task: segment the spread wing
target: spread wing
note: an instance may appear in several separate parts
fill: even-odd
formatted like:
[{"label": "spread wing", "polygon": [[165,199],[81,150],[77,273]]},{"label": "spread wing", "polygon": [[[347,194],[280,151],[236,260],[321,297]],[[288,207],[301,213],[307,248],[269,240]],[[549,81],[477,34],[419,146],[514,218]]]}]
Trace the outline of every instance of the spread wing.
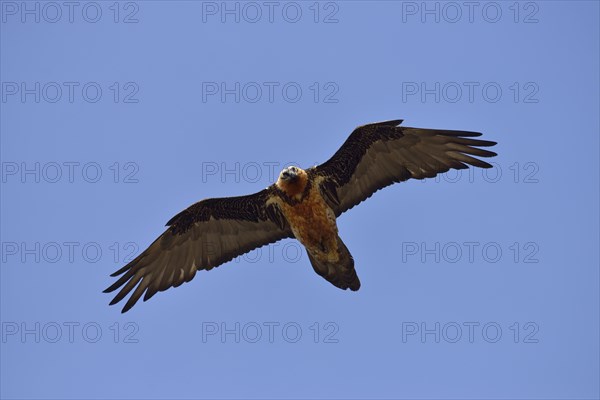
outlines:
[{"label": "spread wing", "polygon": [[314,167],[313,173],[321,177],[321,189],[325,197],[337,216],[370,197],[376,191],[397,182],[405,181],[411,178],[420,179],[433,177],[450,169],[464,169],[471,165],[483,168],[492,168],[490,164],[474,157],[491,157],[497,154],[479,147],[495,146],[495,142],[476,139],[481,133],[473,132],[399,127],[402,120],[394,120],[365,125],[355,129],[346,141],[333,157],[321,165]]},{"label": "spread wing", "polygon": [[287,221],[277,206],[267,202],[274,195],[271,187],[259,192],[248,196],[208,199],[198,202],[175,216],[166,224],[170,227],[135,259],[110,276],[123,275],[104,292],[111,292],[123,286],[110,304],[116,304],[133,291],[122,311],[127,312],[145,292],[144,302],[159,291],[163,291],[189,281],[193,278],[197,270],[209,270],[255,248],[289,237],[293,237]]}]

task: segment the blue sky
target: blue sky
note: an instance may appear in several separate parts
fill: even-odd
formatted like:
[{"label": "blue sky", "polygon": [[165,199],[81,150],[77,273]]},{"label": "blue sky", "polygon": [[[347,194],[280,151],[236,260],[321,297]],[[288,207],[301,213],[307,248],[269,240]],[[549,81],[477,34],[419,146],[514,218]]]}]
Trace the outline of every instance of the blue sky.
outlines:
[{"label": "blue sky", "polygon": [[[0,5],[1,157],[1,398],[599,398],[599,351],[599,5],[594,1],[464,2],[219,2],[167,1],[45,3],[1,1]],[[314,273],[300,245],[290,240],[248,254],[138,305],[124,316],[101,291],[113,281],[109,275],[151,243],[171,216],[199,199],[250,193],[266,187],[286,163],[307,167],[327,160],[357,124],[404,117],[407,126],[481,131],[487,139],[498,141],[494,170],[451,173],[424,182],[410,181],[384,190],[338,219],[341,235],[354,257],[362,286],[359,292],[340,291]]]}]

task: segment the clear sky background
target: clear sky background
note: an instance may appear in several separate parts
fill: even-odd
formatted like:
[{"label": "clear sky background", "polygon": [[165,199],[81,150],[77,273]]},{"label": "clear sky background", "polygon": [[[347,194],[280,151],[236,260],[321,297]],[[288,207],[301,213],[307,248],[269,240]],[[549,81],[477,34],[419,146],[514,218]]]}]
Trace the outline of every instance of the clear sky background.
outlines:
[{"label": "clear sky background", "polygon": [[[436,3],[379,1],[238,3],[167,1],[45,3],[2,1],[0,33],[2,98],[0,118],[2,174],[1,213],[1,397],[10,398],[599,398],[599,4],[593,1]],[[273,175],[290,162],[306,168],[329,158],[357,124],[404,117],[407,126],[481,131],[486,139],[498,141],[494,170],[449,174],[425,182],[411,181],[384,190],[338,219],[341,235],[353,255],[362,284],[359,292],[340,291],[315,274],[300,246],[290,239],[207,272],[199,272],[193,282],[157,295],[123,316],[102,290],[114,281],[108,276],[162,233],[167,219],[199,199],[256,192],[272,183]]]}]

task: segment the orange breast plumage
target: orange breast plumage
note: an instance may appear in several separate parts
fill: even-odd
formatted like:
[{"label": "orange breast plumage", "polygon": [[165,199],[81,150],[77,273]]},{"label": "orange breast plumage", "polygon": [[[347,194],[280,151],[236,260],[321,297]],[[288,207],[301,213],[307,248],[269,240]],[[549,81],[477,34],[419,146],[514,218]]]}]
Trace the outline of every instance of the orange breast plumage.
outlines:
[{"label": "orange breast plumage", "polygon": [[296,238],[317,258],[334,262],[337,257],[337,239],[338,231],[335,216],[322,197],[316,184],[309,190],[309,192],[301,202],[295,205],[283,204],[283,212],[287,219]]}]

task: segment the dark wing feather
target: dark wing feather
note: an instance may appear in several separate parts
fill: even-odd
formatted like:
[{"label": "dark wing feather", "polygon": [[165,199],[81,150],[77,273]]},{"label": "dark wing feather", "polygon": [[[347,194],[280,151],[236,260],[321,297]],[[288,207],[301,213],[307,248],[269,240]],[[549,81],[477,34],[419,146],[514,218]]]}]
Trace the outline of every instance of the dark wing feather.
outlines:
[{"label": "dark wing feather", "polygon": [[495,146],[495,142],[476,139],[481,133],[473,132],[399,127],[402,120],[393,120],[366,125],[356,128],[342,146],[331,159],[313,169],[312,173],[322,177],[321,189],[325,197],[337,216],[368,198],[376,191],[397,182],[405,181],[411,178],[420,179],[433,177],[450,169],[464,169],[471,165],[483,168],[492,168],[490,164],[474,157],[492,157],[497,154],[479,147]]},{"label": "dark wing feather", "polygon": [[145,292],[144,302],[159,291],[163,291],[189,281],[193,278],[197,270],[209,270],[258,247],[289,237],[293,237],[287,221],[276,205],[266,203],[273,194],[272,187],[252,195],[226,198],[207,199],[194,204],[174,217],[166,224],[170,227],[136,258],[111,276],[123,275],[104,292],[111,292],[123,286],[110,304],[116,304],[133,291],[122,312],[129,310]]}]

